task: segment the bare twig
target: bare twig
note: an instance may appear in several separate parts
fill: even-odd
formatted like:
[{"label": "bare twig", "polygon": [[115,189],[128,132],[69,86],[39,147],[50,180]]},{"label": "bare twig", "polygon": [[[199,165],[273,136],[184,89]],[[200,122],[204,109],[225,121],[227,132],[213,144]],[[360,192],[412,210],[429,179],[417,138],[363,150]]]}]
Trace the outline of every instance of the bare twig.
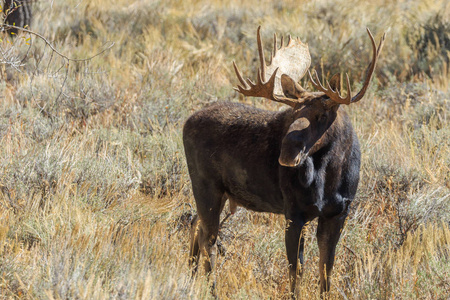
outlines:
[{"label": "bare twig", "polygon": [[35,36],[40,38],[42,40],[50,47],[52,51],[68,61],[79,62],[88,61],[104,53],[112,48],[115,44],[116,43],[112,42],[106,48],[90,57],[82,59],[79,59],[71,58],[58,51],[52,44],[51,42],[42,35],[38,33],[28,29],[12,25],[6,24],[4,24],[0,26],[4,29],[17,29]]}]

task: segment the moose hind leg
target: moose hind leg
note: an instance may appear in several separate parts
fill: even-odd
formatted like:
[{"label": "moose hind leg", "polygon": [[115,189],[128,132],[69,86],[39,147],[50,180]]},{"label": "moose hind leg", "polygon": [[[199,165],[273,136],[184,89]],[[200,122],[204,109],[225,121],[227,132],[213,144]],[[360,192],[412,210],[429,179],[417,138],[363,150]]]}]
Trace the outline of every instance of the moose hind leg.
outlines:
[{"label": "moose hind leg", "polygon": [[191,254],[190,261],[195,265],[193,271],[194,273],[199,263],[199,257],[202,256],[202,263],[207,274],[211,272],[214,266],[217,250],[216,241],[218,236],[220,215],[224,205],[223,194],[215,185],[208,182],[203,182],[203,184],[195,185],[193,181],[193,191],[197,206],[198,215],[194,220],[191,230]]},{"label": "moose hind leg", "polygon": [[208,225],[202,226],[204,224],[200,224],[199,235],[199,244],[201,253],[203,257],[203,264],[206,274],[209,274],[213,269],[215,264],[217,252],[217,247],[216,243],[218,232],[218,227]]},{"label": "moose hind leg", "polygon": [[330,287],[330,278],[335,258],[335,250],[341,234],[341,231],[344,225],[347,213],[345,212],[341,214],[331,218],[320,217],[318,221],[317,234],[317,238],[319,249],[319,261],[320,283],[320,289],[321,293],[327,292]]},{"label": "moose hind leg", "polygon": [[190,269],[191,267],[192,273],[193,277],[196,273],[198,269],[198,263],[200,252],[198,236],[199,226],[199,220],[198,215],[195,215],[191,223],[190,236],[190,246],[189,265]]}]

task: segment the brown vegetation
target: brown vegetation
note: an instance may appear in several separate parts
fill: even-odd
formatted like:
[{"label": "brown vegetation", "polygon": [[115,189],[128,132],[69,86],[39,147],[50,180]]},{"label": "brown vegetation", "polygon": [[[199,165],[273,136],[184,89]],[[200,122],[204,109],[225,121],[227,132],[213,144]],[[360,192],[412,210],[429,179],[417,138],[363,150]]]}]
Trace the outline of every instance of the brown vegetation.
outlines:
[{"label": "brown vegetation", "polygon": [[[113,48],[87,62],[68,61],[56,55],[41,40],[25,34],[13,39],[1,35],[0,129],[0,295],[5,298],[44,299],[78,298],[83,299],[201,299],[210,297],[208,283],[202,276],[191,282],[188,264],[188,237],[190,217],[194,214],[193,201],[181,140],[181,127],[188,115],[214,101],[229,100],[272,110],[282,108],[279,104],[240,97],[232,88],[236,83],[231,62],[235,60],[245,74],[251,74],[257,58],[254,29],[264,23],[263,41],[269,41],[273,32],[298,36],[310,45],[312,64],[321,79],[341,71],[358,70],[349,74],[351,82],[361,82],[370,51],[364,29],[369,26],[378,41],[386,27],[388,38],[370,86],[363,101],[349,107],[348,112],[361,143],[362,160],[360,186],[336,252],[331,299],[445,299],[450,286],[450,254],[449,249],[450,145],[448,49],[449,7],[446,1],[310,1],[257,2],[183,1],[68,0],[36,2],[31,28],[49,39],[61,52],[71,58],[87,58],[116,42]],[[284,252],[284,218],[277,215],[255,213],[240,208],[223,224],[219,236],[222,252],[212,279],[216,278],[218,295],[223,299],[253,299],[282,298],[288,295],[287,261]],[[318,251],[315,239],[315,223],[310,223],[305,232],[305,261],[299,293],[306,298],[319,299]],[[308,79],[300,83],[307,88]]]}]

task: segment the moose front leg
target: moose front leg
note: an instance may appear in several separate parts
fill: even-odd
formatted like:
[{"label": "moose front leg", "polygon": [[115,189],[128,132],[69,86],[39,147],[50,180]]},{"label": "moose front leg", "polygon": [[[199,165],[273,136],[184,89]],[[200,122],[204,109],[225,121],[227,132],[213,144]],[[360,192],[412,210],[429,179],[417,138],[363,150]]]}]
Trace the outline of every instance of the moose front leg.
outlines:
[{"label": "moose front leg", "polygon": [[287,217],[286,220],[287,222],[285,232],[285,239],[286,249],[289,265],[290,288],[291,296],[294,297],[294,294],[298,272],[298,260],[300,260],[300,264],[303,264],[303,260],[304,238],[302,237],[300,238],[303,227],[305,223],[303,219],[299,217]]},{"label": "moose front leg", "polygon": [[319,249],[319,261],[320,283],[320,288],[321,294],[325,292],[329,291],[330,285],[330,278],[335,258],[335,250],[341,234],[342,229],[344,225],[347,214],[346,210],[345,212],[337,216],[330,218],[320,217],[318,221],[317,234],[317,238]]}]

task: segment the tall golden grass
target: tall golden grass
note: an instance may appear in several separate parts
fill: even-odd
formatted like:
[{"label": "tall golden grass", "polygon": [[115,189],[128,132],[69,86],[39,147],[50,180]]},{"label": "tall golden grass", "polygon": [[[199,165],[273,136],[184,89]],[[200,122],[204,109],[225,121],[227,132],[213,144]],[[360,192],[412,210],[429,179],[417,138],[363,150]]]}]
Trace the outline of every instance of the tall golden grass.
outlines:
[{"label": "tall golden grass", "polygon": [[[387,40],[370,89],[363,101],[347,108],[362,145],[361,183],[338,248],[329,299],[447,299],[450,288],[450,150],[449,49],[450,7],[446,1],[261,1],[182,1],[69,0],[65,1],[39,1],[34,6],[35,17],[31,28],[46,37],[68,58],[87,58],[115,42],[112,49],[86,62],[66,61],[54,53],[39,39],[25,34],[12,39],[2,34],[1,48],[24,63],[16,70],[3,60],[0,111],[0,296],[6,299],[210,299],[210,283],[202,272],[192,281],[187,263],[189,222],[195,209],[181,143],[181,127],[190,113],[213,101],[238,101],[273,110],[282,109],[279,105],[262,100],[240,98],[231,87],[236,84],[231,64],[234,59],[247,75],[255,71],[257,54],[254,36],[258,25],[262,25],[263,40],[269,45],[273,33],[298,36],[309,45],[314,67],[327,79],[334,72],[348,72],[356,89],[370,58],[370,44],[364,28],[369,27],[378,39],[386,30]],[[211,279],[216,281],[217,292],[220,299],[282,299],[288,297],[287,261],[284,250],[284,217],[277,215],[256,213],[241,209],[222,226],[219,240],[223,250]],[[298,285],[298,292],[302,299],[318,299],[318,255],[314,222],[307,226],[304,274]]]}]

